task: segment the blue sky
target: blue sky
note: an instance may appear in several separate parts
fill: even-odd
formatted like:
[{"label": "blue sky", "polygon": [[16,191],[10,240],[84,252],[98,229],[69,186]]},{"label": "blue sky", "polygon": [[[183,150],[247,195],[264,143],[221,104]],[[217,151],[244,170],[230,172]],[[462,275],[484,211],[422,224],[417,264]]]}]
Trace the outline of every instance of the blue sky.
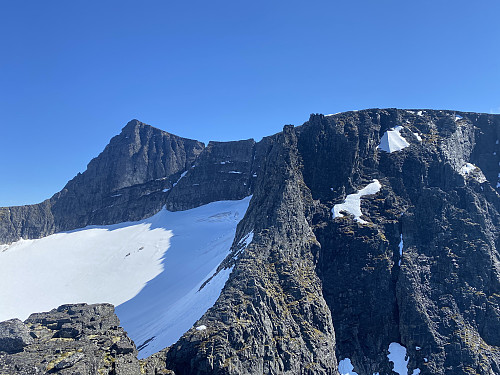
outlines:
[{"label": "blue sky", "polygon": [[87,164],[129,120],[135,118],[175,134],[204,141],[259,138],[280,131],[284,124],[300,125],[313,113],[332,113],[346,110],[379,107],[428,108],[500,113],[500,29],[498,25],[500,1],[314,1],[168,1],[164,0],[132,1],[6,1],[0,2],[0,109],[1,117],[0,177],[0,206],[34,203],[49,197],[63,187],[76,173],[84,171]]}]

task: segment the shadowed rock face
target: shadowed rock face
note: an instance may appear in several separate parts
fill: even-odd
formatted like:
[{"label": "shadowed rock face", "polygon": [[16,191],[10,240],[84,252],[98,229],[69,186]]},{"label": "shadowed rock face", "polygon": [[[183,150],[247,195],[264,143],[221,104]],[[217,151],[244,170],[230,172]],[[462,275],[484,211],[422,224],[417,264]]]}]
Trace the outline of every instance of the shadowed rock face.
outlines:
[{"label": "shadowed rock face", "polygon": [[[151,215],[165,205],[172,210],[187,209],[216,200],[241,198],[252,193],[249,209],[238,227],[231,254],[220,267],[235,267],[217,302],[194,326],[205,325],[207,330],[190,329],[177,343],[142,362],[142,371],[150,375],[172,370],[180,374],[337,374],[337,362],[348,357],[359,375],[395,374],[387,357],[389,344],[396,341],[407,348],[409,375],[418,368],[421,374],[500,374],[500,258],[499,254],[500,202],[497,185],[500,168],[500,115],[424,110],[373,109],[330,116],[314,115],[301,127],[286,126],[282,132],[256,143],[252,140],[209,144],[206,148],[183,140],[183,146],[192,152],[180,163],[170,162],[153,166],[159,148],[140,132],[162,132],[144,125],[125,127],[120,137],[137,135],[136,150],[128,154],[111,147],[88,165],[90,170],[107,170],[105,159],[121,158],[111,175],[127,173],[122,178],[105,177],[98,183],[90,172],[79,186],[92,186],[97,195],[121,194],[114,205],[91,212],[90,208],[65,220],[65,211],[49,201],[36,205],[0,210],[0,234],[4,242],[22,235],[35,237],[58,230],[55,223],[105,222],[120,222],[128,209],[135,218]],[[348,214],[333,219],[332,208],[374,180],[380,181],[381,190],[360,200],[363,224]],[[400,133],[410,146],[389,154],[377,148],[386,130],[402,125]],[[79,201],[76,187],[58,193],[68,207]],[[254,234],[251,244],[243,244],[249,233]],[[160,173],[169,174],[165,180],[158,180]]]}]

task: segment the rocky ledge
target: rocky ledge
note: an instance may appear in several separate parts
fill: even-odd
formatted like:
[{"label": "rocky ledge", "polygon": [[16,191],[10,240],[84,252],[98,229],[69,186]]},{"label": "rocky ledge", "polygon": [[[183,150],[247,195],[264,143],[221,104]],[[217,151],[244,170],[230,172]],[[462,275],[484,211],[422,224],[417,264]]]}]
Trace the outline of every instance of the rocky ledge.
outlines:
[{"label": "rocky ledge", "polygon": [[23,322],[18,319],[9,320],[0,323],[0,371],[1,375],[14,374],[61,374],[84,375],[105,374],[128,375],[145,373],[144,366],[137,358],[137,350],[134,343],[119,325],[119,320],[115,314],[113,305],[107,304],[73,304],[61,306],[48,312],[31,314],[28,319]]}]

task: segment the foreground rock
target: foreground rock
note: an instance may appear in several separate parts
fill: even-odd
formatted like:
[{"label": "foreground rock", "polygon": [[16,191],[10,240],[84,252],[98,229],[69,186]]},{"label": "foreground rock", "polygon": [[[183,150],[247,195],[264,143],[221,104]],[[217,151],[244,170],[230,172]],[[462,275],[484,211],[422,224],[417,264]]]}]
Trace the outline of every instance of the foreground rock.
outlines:
[{"label": "foreground rock", "polygon": [[16,319],[0,323],[0,374],[42,374],[47,373],[88,375],[101,374],[132,375],[141,373],[140,364],[137,358],[137,351],[134,344],[119,325],[119,321],[114,312],[114,306],[107,304],[88,305],[84,304],[76,304],[62,306],[49,312],[32,314],[24,323]]}]

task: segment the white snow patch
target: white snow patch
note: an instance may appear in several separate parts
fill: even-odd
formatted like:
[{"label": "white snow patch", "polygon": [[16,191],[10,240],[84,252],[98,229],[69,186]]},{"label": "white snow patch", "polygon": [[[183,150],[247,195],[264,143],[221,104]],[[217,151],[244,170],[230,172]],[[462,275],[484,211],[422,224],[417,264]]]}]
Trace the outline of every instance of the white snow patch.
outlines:
[{"label": "white snow patch", "polygon": [[420,373],[420,369],[418,368],[416,369],[414,369],[412,375],[419,375]]},{"label": "white snow patch", "polygon": [[460,172],[462,175],[466,175],[472,172],[477,168],[474,164],[470,163],[466,163],[465,165],[461,167]]},{"label": "white snow patch", "polygon": [[26,319],[30,313],[46,311],[65,303],[97,303],[108,302],[114,304],[121,324],[138,346],[152,339],[140,352],[140,358],[148,356],[176,342],[181,335],[192,327],[196,322],[217,299],[232,269],[223,269],[200,290],[201,285],[215,273],[220,263],[229,253],[238,223],[245,213],[251,197],[242,200],[214,202],[191,210],[172,212],[163,209],[157,214],[145,220],[106,226],[93,226],[69,232],[60,233],[36,240],[20,240],[4,248],[0,255],[0,273],[3,277],[0,282],[0,321],[13,318]]},{"label": "white snow patch", "polygon": [[389,353],[387,356],[389,361],[393,362],[394,366],[393,371],[401,375],[408,375],[408,371],[407,367],[409,360],[406,354],[406,348],[400,344],[394,342],[389,345]]},{"label": "white snow patch", "polygon": [[242,172],[238,171],[230,171],[227,173],[236,174],[242,174]]},{"label": "white snow patch", "polygon": [[188,171],[184,171],[186,172],[183,172],[179,178],[172,186],[173,187],[175,187],[182,178],[186,175]]},{"label": "white snow patch", "polygon": [[242,239],[240,243],[241,243],[244,248],[248,247],[248,246],[253,240],[254,235],[253,231],[251,231]]},{"label": "white snow patch", "polygon": [[354,369],[350,359],[348,358],[344,358],[346,359],[341,360],[338,365],[338,370],[341,375],[358,375],[357,373],[353,371]]},{"label": "white snow patch", "polygon": [[424,362],[427,363],[428,362],[428,358],[424,357]]},{"label": "white snow patch", "polygon": [[354,216],[356,221],[362,224],[367,224],[367,222],[360,218],[362,214],[361,209],[361,199],[363,196],[375,194],[380,191],[381,186],[380,182],[376,179],[374,179],[373,182],[357,192],[358,193],[348,195],[343,203],[334,205],[332,210],[333,218],[346,216],[340,212],[345,211]]},{"label": "white snow patch", "polygon": [[199,325],[201,326],[197,326],[196,328],[197,329],[195,330],[202,331],[207,329],[206,325]]},{"label": "white snow patch", "polygon": [[393,129],[386,131],[381,138],[380,143],[376,148],[389,153],[390,153],[402,150],[410,145],[405,138],[401,136],[400,132],[404,127],[398,126]]},{"label": "white snow patch", "polygon": [[250,232],[242,238],[238,245],[239,247],[239,249],[233,257],[234,259],[238,259],[238,257],[248,246],[253,240],[254,234],[252,230],[251,232]]},{"label": "white snow patch", "polygon": [[401,233],[400,238],[400,242],[398,246],[399,246],[399,252],[400,258],[398,263],[399,267],[401,265],[401,261],[403,253],[403,248],[404,244],[403,243],[403,238]]},{"label": "white snow patch", "polygon": [[455,115],[455,121],[458,121],[463,119],[463,117],[459,115]]},{"label": "white snow patch", "polygon": [[225,165],[226,163],[230,163],[230,161],[224,161],[220,162],[221,165]]},{"label": "white snow patch", "polygon": [[255,173],[251,176],[253,177],[257,177],[257,174]]},{"label": "white snow patch", "polygon": [[[471,163],[466,163],[465,165],[460,168],[459,173],[464,177],[468,175],[473,172],[475,172],[473,176],[478,182],[482,183],[486,182],[486,178],[478,167]],[[500,178],[500,173],[498,177]]]},{"label": "white snow patch", "polygon": [[413,133],[419,142],[422,142],[422,140],[421,136],[417,133]]},{"label": "white snow patch", "polygon": [[423,116],[423,111],[418,111],[417,114],[419,116]]},{"label": "white snow patch", "polygon": [[421,347],[417,346],[415,347],[416,351],[422,350],[421,349]]},{"label": "white snow patch", "polygon": [[167,192],[171,189],[168,188],[166,188],[161,191],[166,192]]},{"label": "white snow patch", "polygon": [[123,195],[121,194],[117,194],[110,196],[113,198],[114,197],[118,197]]}]

